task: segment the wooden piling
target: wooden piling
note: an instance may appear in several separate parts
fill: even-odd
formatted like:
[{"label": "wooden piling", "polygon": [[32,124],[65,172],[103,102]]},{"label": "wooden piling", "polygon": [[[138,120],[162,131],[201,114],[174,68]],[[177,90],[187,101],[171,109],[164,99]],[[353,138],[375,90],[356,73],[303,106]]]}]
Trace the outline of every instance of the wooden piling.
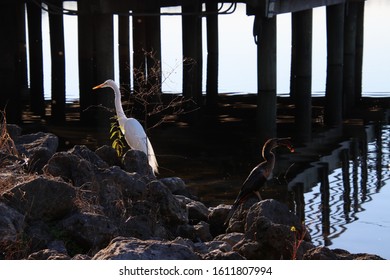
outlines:
[{"label": "wooden piling", "polygon": [[256,15],[257,25],[256,23],[257,30],[256,30],[258,39],[257,42],[258,76],[258,108],[257,110],[258,134],[260,142],[264,142],[269,138],[276,137],[276,102],[277,104],[276,95],[276,16],[271,18],[267,18],[262,15]]},{"label": "wooden piling", "polygon": [[184,97],[191,99],[198,105],[202,105],[202,18],[198,15],[201,11],[201,1],[196,0],[190,2],[186,1],[182,7],[182,11],[184,14],[182,17],[182,29],[183,51],[183,93]]},{"label": "wooden piling", "polygon": [[0,99],[0,110],[5,110],[8,123],[20,123],[21,119],[22,109],[21,94],[22,88],[26,86],[26,49],[24,44],[25,28],[25,19],[24,3],[17,1],[8,1],[3,3],[2,9],[3,14],[0,19],[0,33],[4,39],[0,45],[0,82],[1,86]]},{"label": "wooden piling", "polygon": [[344,44],[344,4],[339,4],[337,5],[327,6],[326,11],[327,39],[327,66],[326,89],[324,117],[326,125],[335,126],[341,125],[343,114],[342,98],[343,82],[343,66]]},{"label": "wooden piling", "polygon": [[311,137],[312,111],[311,95],[312,91],[311,87],[312,73],[312,9],[308,10],[292,13],[292,41],[291,64],[291,82],[290,89],[295,105],[295,117],[296,137],[304,141],[310,141]]},{"label": "wooden piling", "polygon": [[118,42],[119,64],[119,79],[121,86],[124,90],[125,93],[129,93],[131,88],[130,67],[130,37],[129,39],[130,30],[129,23],[130,25],[129,16],[119,15],[118,18]]},{"label": "wooden piling", "polygon": [[351,117],[355,110],[357,104],[356,95],[355,97],[356,71],[355,67],[356,59],[356,47],[357,25],[357,6],[353,3],[347,3],[345,8],[344,31],[344,55],[343,78],[343,105],[344,117]]},{"label": "wooden piling", "polygon": [[364,17],[365,1],[361,1],[359,2],[351,3],[357,6],[356,30],[356,36],[355,59],[355,101],[361,101],[362,95],[362,82],[363,62],[364,28]]},{"label": "wooden piling", "polygon": [[96,85],[94,78],[94,34],[92,10],[93,0],[78,0],[78,52],[79,74],[80,106],[80,113],[81,121],[85,123],[91,123],[95,121],[95,113],[91,110],[90,106],[97,103],[97,93],[92,92],[92,88]]},{"label": "wooden piling", "polygon": [[42,12],[39,6],[35,5],[42,1],[36,1],[36,3],[28,2],[26,3],[28,18],[29,49],[30,73],[30,98],[31,110],[36,114],[41,116],[45,115],[44,91],[43,78],[43,64],[42,41]]},{"label": "wooden piling", "polygon": [[206,12],[209,13],[206,18],[207,28],[207,67],[206,90],[206,102],[207,106],[216,107],[218,100],[218,55],[219,51],[218,36],[218,13],[217,15],[218,7],[218,2],[206,2]]},{"label": "wooden piling", "polygon": [[[133,17],[133,47],[134,51],[133,58],[134,63],[133,66],[136,70],[134,73],[134,92],[137,93],[141,91],[140,86],[140,82],[149,87],[153,87],[155,91],[161,92],[161,72],[159,76],[155,73],[151,76],[152,69],[156,67],[156,63],[161,63],[161,26],[159,14],[160,12],[160,7],[154,2],[147,3],[141,2],[137,3],[134,10],[135,15],[138,13],[142,15]],[[144,81],[140,81],[137,77],[139,73],[144,73]],[[149,14],[146,16],[141,14]]]},{"label": "wooden piling", "polygon": [[[62,14],[57,14],[53,10],[49,8],[49,21],[50,37],[51,59],[51,70],[52,68],[51,77],[52,90],[51,97],[51,111],[52,121],[56,123],[61,123],[65,121],[65,105],[66,101],[65,86],[65,58],[64,35],[64,27],[63,18]],[[62,6],[62,0],[51,0],[51,3],[58,6]]]}]

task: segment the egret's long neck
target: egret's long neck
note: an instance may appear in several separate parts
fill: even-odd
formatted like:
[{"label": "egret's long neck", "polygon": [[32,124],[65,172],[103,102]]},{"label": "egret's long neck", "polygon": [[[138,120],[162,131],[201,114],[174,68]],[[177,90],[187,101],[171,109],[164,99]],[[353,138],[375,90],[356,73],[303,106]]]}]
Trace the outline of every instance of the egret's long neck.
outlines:
[{"label": "egret's long neck", "polygon": [[113,87],[113,88],[115,95],[115,106],[118,119],[118,120],[122,118],[126,118],[126,116],[123,110],[121,100],[121,94],[119,88],[116,86]]}]

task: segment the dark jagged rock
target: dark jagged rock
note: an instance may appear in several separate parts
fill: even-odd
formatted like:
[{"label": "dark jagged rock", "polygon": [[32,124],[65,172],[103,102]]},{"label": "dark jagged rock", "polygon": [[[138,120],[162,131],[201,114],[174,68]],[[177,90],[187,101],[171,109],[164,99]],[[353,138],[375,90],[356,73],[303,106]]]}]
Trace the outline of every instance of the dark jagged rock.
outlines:
[{"label": "dark jagged rock", "polygon": [[208,209],[204,204],[199,201],[196,201],[190,198],[186,197],[182,195],[176,195],[175,197],[181,202],[185,204],[188,213],[188,217],[191,224],[195,224],[201,221],[208,221],[209,210]]},{"label": "dark jagged rock", "polygon": [[42,173],[42,169],[51,157],[57,150],[58,146],[58,138],[55,134],[39,132],[37,133],[18,136],[16,137],[15,141],[17,149],[20,155],[23,155],[28,158],[27,165],[29,172],[35,172]]},{"label": "dark jagged rock", "polygon": [[159,208],[160,215],[161,215],[160,219],[168,225],[178,225],[188,223],[188,217],[187,210],[185,204],[176,199],[166,186],[162,184],[158,181],[152,181],[147,188],[147,200],[156,203]]},{"label": "dark jagged rock", "polygon": [[33,253],[29,255],[27,259],[30,260],[69,260],[71,259],[67,254],[61,253],[55,250],[49,249],[45,249]]},{"label": "dark jagged rock", "polygon": [[72,154],[68,152],[58,152],[51,158],[45,166],[43,170],[45,174],[50,175],[56,177],[60,177],[64,180],[73,184],[74,186],[79,187],[84,184],[89,182],[93,182],[95,177],[94,166],[88,161],[79,157],[78,155]]},{"label": "dark jagged rock", "polygon": [[309,250],[304,254],[303,259],[308,260],[382,260],[384,259],[379,256],[371,254],[352,254],[349,252],[345,250],[339,249],[330,249],[326,247],[319,247],[313,248]]},{"label": "dark jagged rock", "polygon": [[213,236],[216,236],[225,233],[226,228],[224,225],[224,223],[228,214],[230,210],[231,206],[222,204],[215,207],[210,208],[209,211],[208,221],[210,225],[210,231]]},{"label": "dark jagged rock", "polygon": [[89,248],[94,252],[102,248],[108,244],[111,239],[115,237],[118,229],[107,217],[102,215],[91,213],[76,213],[60,222],[58,226],[59,230],[65,237],[75,241],[76,244],[82,248]]},{"label": "dark jagged rock", "polygon": [[108,246],[97,253],[93,258],[95,260],[109,260],[107,259],[116,260],[196,260],[201,258],[186,246],[176,243],[173,241],[145,240],[141,240],[133,238],[116,237],[118,238],[113,239]]},{"label": "dark jagged rock", "polygon": [[185,183],[181,178],[177,177],[166,177],[168,178],[163,178],[159,180],[159,181],[167,187],[168,187],[172,194],[177,195],[181,195],[181,196],[189,198],[193,200],[197,200],[197,199],[188,189]]},{"label": "dark jagged rock", "polygon": [[140,174],[141,176],[145,176],[153,178],[154,177],[152,169],[148,162],[148,160],[147,155],[143,152],[138,150],[134,150],[130,149],[130,150],[126,152],[123,156],[122,160],[123,168],[126,171],[131,173],[134,172]]},{"label": "dark jagged rock", "polygon": [[74,200],[75,196],[75,191],[73,187],[66,183],[42,177],[39,177],[27,182],[20,184],[3,194],[1,200],[9,206],[15,209],[22,214],[29,220],[37,220],[50,221],[62,218],[69,213],[75,208]]},{"label": "dark jagged rock", "polygon": [[24,224],[24,216],[17,211],[3,203],[0,203],[0,242],[8,241],[12,242],[16,241],[17,237],[22,233]]},{"label": "dark jagged rock", "polygon": [[112,146],[105,145],[96,149],[95,153],[110,166],[120,166],[121,164],[121,162],[117,155],[117,153],[114,148],[110,147]]},{"label": "dark jagged rock", "polygon": [[75,145],[70,151],[69,149],[69,153],[76,155],[81,158],[84,159],[92,164],[98,168],[107,168],[109,167],[107,163],[103,160],[95,153],[89,149],[84,145]]}]

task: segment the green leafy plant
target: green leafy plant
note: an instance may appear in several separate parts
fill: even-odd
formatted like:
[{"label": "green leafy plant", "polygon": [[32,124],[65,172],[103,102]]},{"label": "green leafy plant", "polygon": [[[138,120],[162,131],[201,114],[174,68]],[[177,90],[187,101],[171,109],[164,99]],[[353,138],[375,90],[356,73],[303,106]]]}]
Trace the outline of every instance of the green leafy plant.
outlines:
[{"label": "green leafy plant", "polygon": [[120,157],[124,154],[124,151],[126,148],[127,147],[124,141],[124,137],[117,121],[117,117],[115,115],[114,117],[110,118],[114,120],[111,124],[110,134],[110,138],[112,141],[112,146],[115,150],[119,158]]}]

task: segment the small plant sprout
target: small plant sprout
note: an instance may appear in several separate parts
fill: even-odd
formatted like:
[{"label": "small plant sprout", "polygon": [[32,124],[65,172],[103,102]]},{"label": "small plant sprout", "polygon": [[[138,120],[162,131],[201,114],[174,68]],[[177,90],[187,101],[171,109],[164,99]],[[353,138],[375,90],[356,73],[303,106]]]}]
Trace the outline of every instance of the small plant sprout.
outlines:
[{"label": "small plant sprout", "polygon": [[292,246],[292,259],[295,260],[297,259],[297,254],[300,247],[304,239],[307,232],[307,229],[303,221],[302,223],[302,229],[300,232],[295,226],[291,226],[290,230],[293,234],[293,238],[294,238]]}]

